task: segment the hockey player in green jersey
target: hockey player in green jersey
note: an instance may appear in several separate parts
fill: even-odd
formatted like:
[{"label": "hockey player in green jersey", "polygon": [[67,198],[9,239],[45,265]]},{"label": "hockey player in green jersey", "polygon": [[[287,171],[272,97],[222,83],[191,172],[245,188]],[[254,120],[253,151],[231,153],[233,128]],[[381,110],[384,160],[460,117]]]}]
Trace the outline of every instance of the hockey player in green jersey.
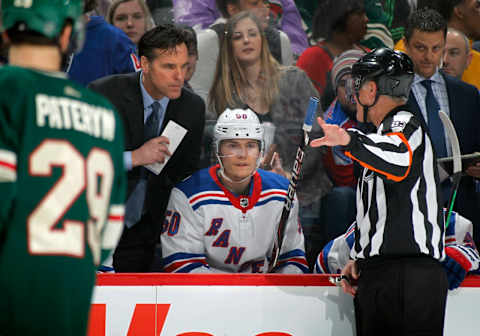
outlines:
[{"label": "hockey player in green jersey", "polygon": [[96,267],[115,246],[123,228],[124,197],[126,180],[123,165],[123,130],[121,121],[111,105],[102,97],[68,80],[59,70],[68,48],[77,45],[82,34],[83,0],[2,0],[3,39],[10,45],[8,66],[0,68],[0,320],[0,335],[85,335]]}]

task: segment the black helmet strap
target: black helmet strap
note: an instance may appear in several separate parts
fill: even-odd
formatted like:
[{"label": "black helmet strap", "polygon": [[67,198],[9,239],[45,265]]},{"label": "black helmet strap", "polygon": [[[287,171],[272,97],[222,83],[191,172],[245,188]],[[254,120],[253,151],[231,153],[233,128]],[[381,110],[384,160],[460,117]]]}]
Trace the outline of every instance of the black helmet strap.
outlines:
[{"label": "black helmet strap", "polygon": [[376,86],[376,93],[374,102],[372,104],[368,105],[362,103],[359,96],[359,91],[358,89],[355,93],[357,98],[358,103],[363,107],[363,123],[367,123],[368,122],[367,119],[368,112],[370,107],[373,107],[377,102],[379,98],[378,82],[377,84],[377,82],[373,80],[375,82]]}]

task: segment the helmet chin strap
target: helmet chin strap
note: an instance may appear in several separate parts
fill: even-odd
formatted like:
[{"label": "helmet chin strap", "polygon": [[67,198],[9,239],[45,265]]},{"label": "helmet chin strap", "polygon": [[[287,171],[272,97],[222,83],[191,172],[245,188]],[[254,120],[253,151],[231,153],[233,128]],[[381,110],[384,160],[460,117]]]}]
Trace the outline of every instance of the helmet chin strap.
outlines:
[{"label": "helmet chin strap", "polygon": [[239,181],[235,181],[230,178],[226,175],[222,166],[221,167],[219,171],[219,174],[225,179],[231,183],[238,184],[240,184],[247,181],[252,177],[254,172],[253,172],[248,176],[244,178]]},{"label": "helmet chin strap", "polygon": [[221,157],[217,152],[216,156],[220,166],[219,173],[222,177],[231,183],[238,184],[240,184],[249,180],[257,170],[259,167],[261,162],[260,158],[261,160],[262,155],[261,154],[257,160],[257,161],[255,169],[246,177],[242,179],[239,181],[235,181],[228,177],[225,173],[224,167],[221,158]]},{"label": "helmet chin strap", "polygon": [[363,117],[363,123],[367,123],[368,122],[367,119],[368,112],[370,107],[373,107],[377,102],[379,98],[378,91],[376,91],[376,94],[374,102],[370,105],[363,104],[360,100],[358,92],[356,94],[357,99],[358,103],[362,106],[364,110]]}]

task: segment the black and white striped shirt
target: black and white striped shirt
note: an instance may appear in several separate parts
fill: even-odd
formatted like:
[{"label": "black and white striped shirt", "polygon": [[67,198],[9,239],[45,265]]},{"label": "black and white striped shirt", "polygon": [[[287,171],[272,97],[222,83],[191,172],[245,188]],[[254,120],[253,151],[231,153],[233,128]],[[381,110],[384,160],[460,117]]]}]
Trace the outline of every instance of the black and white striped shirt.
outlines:
[{"label": "black and white striped shirt", "polygon": [[429,137],[413,114],[407,111],[405,106],[400,106],[391,111],[379,126],[376,133],[366,134],[354,129],[348,129],[352,141],[346,147],[346,154],[361,164],[364,168],[362,175],[359,179],[357,189],[357,223],[355,243],[350,256],[355,259],[368,258],[376,255],[389,256],[407,256],[425,254],[441,261],[444,257],[444,222],[441,214],[439,182],[436,160]]}]

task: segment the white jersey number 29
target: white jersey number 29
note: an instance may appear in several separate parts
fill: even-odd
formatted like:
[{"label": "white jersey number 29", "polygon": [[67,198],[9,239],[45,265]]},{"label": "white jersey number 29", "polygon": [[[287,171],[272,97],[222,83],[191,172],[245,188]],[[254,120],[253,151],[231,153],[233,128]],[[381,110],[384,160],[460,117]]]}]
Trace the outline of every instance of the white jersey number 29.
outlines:
[{"label": "white jersey number 29", "polygon": [[53,167],[61,167],[63,173],[53,187],[43,198],[28,218],[27,222],[29,250],[31,254],[40,255],[65,255],[79,258],[84,256],[85,236],[85,223],[64,218],[61,228],[55,228],[58,222],[75,204],[82,193],[86,192],[89,216],[88,224],[88,242],[95,259],[99,258],[100,248],[100,235],[107,218],[114,173],[113,165],[109,153],[99,148],[93,148],[85,159],[69,141],[57,140],[44,140],[32,153],[29,160],[30,175],[51,177]]}]

